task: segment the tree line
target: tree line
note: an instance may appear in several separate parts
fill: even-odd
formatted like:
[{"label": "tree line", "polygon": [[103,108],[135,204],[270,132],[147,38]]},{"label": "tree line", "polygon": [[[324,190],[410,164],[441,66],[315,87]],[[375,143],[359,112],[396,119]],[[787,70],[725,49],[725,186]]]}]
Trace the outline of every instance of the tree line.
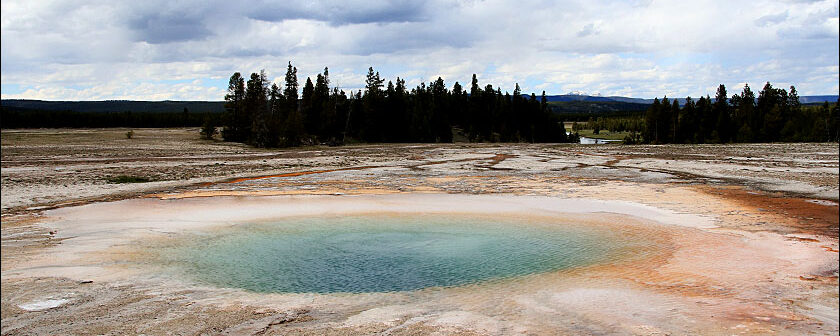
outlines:
[{"label": "tree line", "polygon": [[677,100],[671,102],[666,96],[660,101],[657,97],[644,115],[644,125],[642,129],[634,128],[625,142],[632,143],[717,143],[740,142],[809,142],[838,141],[838,102],[831,105],[827,102],[820,106],[802,106],[794,86],[790,86],[789,91],[779,88],[774,88],[768,81],[757,97],[747,83],[740,93],[728,97],[726,88],[722,83],[718,88],[714,100],[708,96],[701,97],[695,102],[691,97],[687,97],[682,107]]},{"label": "tree line", "polygon": [[269,83],[265,71],[251,74],[247,80],[238,71],[230,77],[222,123],[222,136],[225,141],[243,142],[259,147],[291,146],[320,143],[339,144],[351,141],[370,142],[452,142],[455,135],[463,136],[471,142],[577,142],[576,137],[567,135],[562,123],[549,109],[544,92],[539,100],[533,92],[529,97],[523,96],[517,83],[512,94],[488,84],[482,88],[474,74],[469,89],[456,82],[449,90],[441,77],[427,84],[423,83],[409,90],[402,78],[386,82],[371,66],[368,70],[364,89],[349,94],[337,87],[330,88],[329,68],[316,75],[314,83],[309,77],[300,91],[296,68],[289,62],[282,88],[275,83]]},{"label": "tree line", "polygon": [[179,127],[195,127],[207,122],[216,123],[221,114],[217,112],[191,112],[186,108],[179,112],[148,112],[144,111],[136,112],[129,111],[113,112],[35,109],[3,105],[0,109],[0,127],[5,128],[98,128],[121,127],[150,128]]}]

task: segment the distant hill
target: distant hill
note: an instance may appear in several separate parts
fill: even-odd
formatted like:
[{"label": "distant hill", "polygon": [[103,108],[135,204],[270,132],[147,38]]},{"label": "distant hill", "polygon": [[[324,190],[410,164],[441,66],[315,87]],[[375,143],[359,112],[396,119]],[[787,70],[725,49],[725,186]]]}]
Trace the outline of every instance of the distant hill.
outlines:
[{"label": "distant hill", "polygon": [[66,127],[76,128],[85,127],[189,127],[200,126],[207,120],[217,123],[224,109],[224,102],[200,101],[129,101],[121,100],[99,101],[52,101],[30,100],[1,100],[0,105],[0,128],[6,129],[19,128]]},{"label": "distant hill", "polygon": [[800,97],[800,102],[803,104],[820,104],[826,102],[826,101],[830,103],[837,102],[838,98],[838,95],[819,95],[815,96],[804,96]]},{"label": "distant hill", "polygon": [[[68,111],[88,113],[105,113],[122,112],[145,113],[171,113],[182,112],[186,107],[190,113],[220,113],[224,111],[224,101],[141,101],[119,100],[91,101],[52,101],[17,99],[3,99],[0,104],[3,108],[19,111],[33,110],[44,111]],[[616,96],[600,96],[580,94],[566,94],[564,95],[547,95],[546,99],[551,105],[552,110],[558,113],[594,113],[628,111],[643,111],[654,99],[637,98]],[[818,104],[825,101],[836,102],[839,95],[819,95],[815,96],[802,96],[799,100],[804,104]],[[685,98],[677,98],[681,105],[685,103]],[[529,99],[530,95],[522,95]]]},{"label": "distant hill", "polygon": [[[547,95],[545,99],[549,102],[619,102],[641,104],[651,104],[655,99],[638,98],[615,96],[597,96],[587,95],[567,94],[565,95]],[[813,96],[801,96],[799,101],[803,104],[811,104],[822,103],[826,101],[830,103],[838,101],[838,95],[815,95]],[[685,102],[685,97],[680,98],[676,98],[682,106]],[[700,97],[692,97],[695,102]],[[673,96],[668,98],[673,101]],[[529,95],[525,95],[523,96],[530,97]],[[712,98],[713,102],[716,99]]]},{"label": "distant hill", "polygon": [[94,101],[49,101],[37,100],[5,99],[0,102],[0,106],[7,108],[48,111],[98,112],[106,113],[111,112],[168,113],[183,112],[186,107],[190,113],[219,113],[224,111],[224,101],[140,101],[118,100]]},{"label": "distant hill", "polygon": [[[575,101],[596,102],[600,102],[621,101],[619,100],[613,99],[613,97],[594,96],[588,95],[568,94],[563,95],[547,95],[545,99],[549,102],[570,102]],[[530,97],[530,95],[525,95],[526,97]],[[631,98],[625,98],[628,99],[633,99]]]},{"label": "distant hill", "polygon": [[[552,111],[559,114],[574,118],[579,118],[575,115],[619,115],[645,111],[654,99],[635,98],[615,96],[598,96],[571,94],[564,95],[547,95],[546,99]],[[801,96],[799,101],[803,104],[821,104],[826,101],[831,103],[837,101],[839,95],[821,95],[817,96]],[[685,98],[676,98],[680,105],[685,105]],[[531,95],[523,95],[528,99]],[[673,98],[669,98],[672,102]]]},{"label": "distant hill", "polygon": [[613,115],[619,112],[639,112],[647,110],[650,104],[646,103],[640,103],[606,100],[559,100],[551,101],[547,99],[549,106],[553,112],[560,114],[598,114]]}]

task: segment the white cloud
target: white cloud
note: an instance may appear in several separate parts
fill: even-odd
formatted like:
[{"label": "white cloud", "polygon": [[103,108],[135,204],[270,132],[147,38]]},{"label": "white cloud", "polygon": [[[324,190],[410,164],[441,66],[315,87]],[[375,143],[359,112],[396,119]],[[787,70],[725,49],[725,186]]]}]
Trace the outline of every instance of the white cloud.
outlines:
[{"label": "white cloud", "polygon": [[[329,65],[333,82],[349,90],[362,87],[368,66],[372,66],[389,80],[402,76],[410,86],[442,76],[450,87],[456,80],[464,86],[476,72],[482,85],[490,83],[510,92],[518,81],[525,92],[546,90],[550,95],[575,90],[642,97],[713,94],[717,84],[753,83],[755,87],[768,80],[778,86],[795,84],[801,94],[837,94],[838,80],[838,5],[834,0],[794,4],[781,1],[734,2],[728,1],[641,1],[636,3],[605,1],[456,1],[355,3],[337,2],[287,2],[282,5],[259,3],[236,5],[223,1],[204,2],[18,1],[2,0],[2,98],[77,99],[133,99],[128,97],[158,97],[162,99],[219,100],[231,73],[268,70],[270,77],[281,81],[289,59],[298,67],[301,82]],[[173,83],[144,85],[165,80],[178,81]]]}]

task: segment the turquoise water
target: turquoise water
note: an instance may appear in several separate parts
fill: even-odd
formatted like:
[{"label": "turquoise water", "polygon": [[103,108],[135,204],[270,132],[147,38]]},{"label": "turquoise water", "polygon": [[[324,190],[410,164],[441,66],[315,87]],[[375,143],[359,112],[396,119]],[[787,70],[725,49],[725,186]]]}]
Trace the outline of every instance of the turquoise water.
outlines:
[{"label": "turquoise water", "polygon": [[237,225],[232,228],[190,238],[188,242],[163,252],[173,263],[197,281],[217,286],[239,288],[260,292],[313,292],[317,293],[410,291],[430,287],[458,286],[490,280],[565,269],[607,261],[622,247],[608,230],[554,223],[549,220],[527,220],[499,217],[406,215],[371,215],[367,216],[315,217],[285,219],[267,223],[250,223]]}]

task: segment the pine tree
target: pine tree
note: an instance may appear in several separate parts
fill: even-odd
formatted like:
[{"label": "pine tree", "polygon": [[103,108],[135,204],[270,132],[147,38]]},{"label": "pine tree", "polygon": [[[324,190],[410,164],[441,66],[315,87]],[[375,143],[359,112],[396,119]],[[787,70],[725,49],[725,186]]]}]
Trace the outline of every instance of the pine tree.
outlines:
[{"label": "pine tree", "polygon": [[317,133],[317,126],[320,116],[316,115],[315,106],[315,88],[313,83],[310,78],[307,77],[306,81],[303,87],[301,96],[300,105],[301,116],[302,116],[304,123],[305,134],[312,135]]},{"label": "pine tree", "polygon": [[665,96],[662,101],[661,106],[659,113],[659,118],[657,121],[657,132],[656,130],[657,138],[657,143],[667,143],[671,142],[671,130],[670,130],[672,122],[672,106],[669,99]]},{"label": "pine tree", "polygon": [[366,77],[366,85],[362,103],[363,105],[363,113],[360,117],[363,125],[359,133],[363,141],[371,142],[380,142],[383,140],[382,135],[383,131],[381,126],[383,117],[382,98],[383,96],[381,91],[384,81],[380,76],[378,72],[374,72],[373,68],[369,67],[368,73]]},{"label": "pine tree", "polygon": [[263,69],[258,73],[252,73],[247,85],[245,104],[246,115],[250,116],[250,124],[243,131],[247,140],[253,145],[257,147],[274,147],[276,144],[276,140],[270,138],[270,133],[268,115],[268,105],[267,98],[268,90],[267,83],[268,85],[267,75]]},{"label": "pine tree", "polygon": [[460,83],[456,81],[453,85],[451,96],[451,100],[450,104],[452,113],[451,117],[451,121],[454,126],[457,126],[463,129],[466,122],[466,103],[463,99],[463,97],[466,97],[464,90]]},{"label": "pine tree", "polygon": [[431,99],[431,103],[433,107],[431,113],[431,124],[433,128],[433,138],[435,142],[452,142],[452,131],[449,119],[450,110],[449,109],[449,93],[442,78],[438,77],[430,86]]},{"label": "pine tree", "polygon": [[709,142],[717,124],[717,119],[718,115],[714,112],[711,102],[711,98],[707,95],[706,97],[701,96],[698,100],[695,106],[697,111],[696,114],[699,121],[698,129],[696,132],[696,136],[695,143],[704,143]]},{"label": "pine tree", "polygon": [[736,119],[735,123],[740,126],[735,136],[739,142],[751,142],[756,141],[755,129],[756,119],[754,109],[755,111],[755,95],[751,90],[748,84],[746,84],[740,95],[734,95],[732,99],[735,110]]},{"label": "pine tree", "polygon": [[791,111],[794,111],[798,112],[801,106],[800,99],[796,90],[794,86],[790,85],[790,90],[788,94],[788,98],[787,105],[790,107]]},{"label": "pine tree", "polygon": [[518,83],[515,83],[513,93],[509,100],[505,98],[505,102],[509,102],[509,106],[503,109],[503,114],[507,114],[507,118],[502,119],[508,121],[510,130],[510,141],[526,141],[530,139],[531,126],[530,128],[531,121],[525,109],[526,102],[521,93],[521,88]]},{"label": "pine tree", "polygon": [[412,140],[410,137],[410,127],[409,104],[410,98],[406,87],[405,80],[397,76],[393,96],[391,98],[393,111],[391,110],[392,117],[389,119],[393,121],[394,137],[397,141],[406,142]]},{"label": "pine tree", "polygon": [[230,141],[239,142],[244,141],[244,136],[243,131],[245,123],[250,122],[244,112],[244,103],[246,90],[244,79],[239,72],[235,72],[230,78],[229,82],[228,91],[225,97],[225,113],[223,117],[224,129],[223,127],[222,135],[225,141]]},{"label": "pine tree", "polygon": [[671,115],[670,113],[671,121],[670,127],[671,129],[670,142],[679,143],[678,136],[678,123],[680,111],[680,107],[677,99],[674,99],[672,103],[671,109]]},{"label": "pine tree", "polygon": [[478,83],[476,74],[473,74],[472,77],[468,103],[468,119],[469,127],[468,132],[470,141],[483,141],[481,129],[481,124],[487,119],[482,115],[484,110],[483,104],[482,93],[481,89]]},{"label": "pine tree", "polygon": [[690,96],[686,97],[685,104],[681,110],[678,120],[679,137],[676,142],[683,143],[694,143],[698,142],[698,123],[699,125],[695,103]]},{"label": "pine tree", "polygon": [[275,82],[272,84],[269,90],[268,106],[268,119],[269,137],[273,140],[275,145],[277,145],[281,135],[287,117],[284,98],[280,89]]},{"label": "pine tree", "polygon": [[349,103],[345,92],[336,87],[332,89],[330,96],[330,100],[327,106],[328,114],[332,116],[327,127],[327,135],[332,146],[343,142],[345,128],[347,125],[347,120],[349,109]]},{"label": "pine tree", "polygon": [[[757,130],[755,140],[760,142],[769,141],[774,135],[778,137],[778,128],[781,128],[781,125],[776,126],[781,120],[782,110],[777,106],[780,102],[780,96],[775,88],[767,81],[765,85],[761,90],[758,97],[754,115],[753,130]],[[786,105],[786,95],[783,103]]]},{"label": "pine tree", "polygon": [[287,106],[286,105],[287,111],[293,111],[298,109],[298,90],[299,86],[297,78],[297,70],[289,61],[288,65],[287,72],[285,76],[285,87],[283,93],[285,98]]},{"label": "pine tree", "polygon": [[283,138],[283,144],[286,146],[296,146],[300,144],[304,131],[303,121],[299,109],[297,69],[289,62],[285,79],[285,86],[283,94],[285,102],[286,118],[284,123]]},{"label": "pine tree", "polygon": [[314,92],[312,104],[312,109],[309,116],[309,125],[307,129],[310,134],[322,137],[326,137],[326,124],[333,122],[335,117],[329,105],[330,96],[329,81],[329,75],[328,68],[325,67],[323,74],[317,74],[316,81],[314,87]]},{"label": "pine tree", "polygon": [[731,108],[727,101],[727,91],[724,85],[720,84],[717,90],[713,110],[715,121],[713,131],[714,134],[709,134],[710,139],[706,139],[706,141],[710,140],[721,143],[729,142],[732,138],[732,132],[733,126],[731,122]]},{"label": "pine tree", "polygon": [[546,93],[543,89],[540,100],[540,108],[541,112],[545,112],[549,109],[548,108]]},{"label": "pine tree", "polygon": [[658,98],[655,98],[653,102],[649,107],[646,113],[645,118],[645,132],[643,138],[646,143],[659,143],[659,136],[658,132],[659,128],[658,124],[660,119],[661,104]]}]

